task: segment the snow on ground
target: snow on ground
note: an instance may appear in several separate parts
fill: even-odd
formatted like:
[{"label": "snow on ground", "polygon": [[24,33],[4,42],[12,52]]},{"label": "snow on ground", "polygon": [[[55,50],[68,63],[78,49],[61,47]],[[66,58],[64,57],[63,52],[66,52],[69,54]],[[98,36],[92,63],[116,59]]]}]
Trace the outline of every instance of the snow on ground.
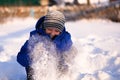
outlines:
[{"label": "snow on ground", "polygon": [[[92,20],[81,20],[73,22],[68,22],[66,23],[67,29],[72,35],[72,37],[74,44],[76,47],[78,51],[78,53],[75,59],[75,62],[73,66],[74,68],[73,75],[77,76],[76,77],[76,80],[119,80],[120,78],[120,23],[115,23],[108,20],[103,20],[96,19]],[[0,80],[25,80],[26,76],[24,68],[16,62],[16,56],[20,49],[23,44],[24,44],[25,40],[29,38],[29,32],[34,29],[35,24],[37,20],[32,18],[20,19],[15,18],[9,20],[5,23],[4,24],[0,24]]]},{"label": "snow on ground", "polygon": [[[109,2],[109,0],[90,0],[90,3],[95,4],[93,3],[98,3],[101,2],[99,3]],[[78,0],[78,2],[82,4],[87,3],[87,0]],[[71,3],[75,0],[63,0],[66,2],[71,2]]]}]

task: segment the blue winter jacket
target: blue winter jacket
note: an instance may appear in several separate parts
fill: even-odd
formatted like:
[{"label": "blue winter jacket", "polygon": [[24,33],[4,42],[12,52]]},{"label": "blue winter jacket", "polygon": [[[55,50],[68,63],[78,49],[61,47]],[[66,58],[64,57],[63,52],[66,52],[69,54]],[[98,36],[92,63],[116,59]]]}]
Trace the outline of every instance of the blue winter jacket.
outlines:
[{"label": "blue winter jacket", "polygon": [[[53,41],[53,42],[56,46],[56,50],[57,50],[62,54],[64,52],[69,50],[72,45],[71,35],[65,30],[65,27],[64,29],[61,33],[61,34],[56,37]],[[18,52],[17,58],[18,64],[19,62],[22,66],[27,67],[31,64],[31,60],[29,54],[30,53],[28,49],[29,44],[28,46],[28,39],[22,47],[19,53]],[[50,40],[50,36],[44,32],[44,30],[42,24],[44,20],[45,16],[44,16],[40,18],[37,23],[35,27],[36,27],[36,30],[35,30],[31,32],[30,33],[30,37],[33,35],[38,34],[42,36],[49,37]]]}]

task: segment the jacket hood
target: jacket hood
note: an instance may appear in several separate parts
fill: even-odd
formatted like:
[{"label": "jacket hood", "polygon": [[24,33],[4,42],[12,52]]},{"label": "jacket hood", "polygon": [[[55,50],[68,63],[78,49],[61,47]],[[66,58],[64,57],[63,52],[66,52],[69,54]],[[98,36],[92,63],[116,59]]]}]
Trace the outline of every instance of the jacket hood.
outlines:
[{"label": "jacket hood", "polygon": [[45,17],[46,16],[44,16],[40,18],[37,22],[35,26],[35,29],[38,30],[43,27],[42,26],[42,25],[44,21]]}]

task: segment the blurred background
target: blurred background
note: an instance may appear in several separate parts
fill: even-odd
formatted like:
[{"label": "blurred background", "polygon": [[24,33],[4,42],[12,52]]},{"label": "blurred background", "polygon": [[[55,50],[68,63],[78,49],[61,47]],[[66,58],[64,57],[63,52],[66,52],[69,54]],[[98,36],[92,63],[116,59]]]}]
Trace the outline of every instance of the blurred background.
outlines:
[{"label": "blurred background", "polygon": [[94,18],[106,18],[116,22],[120,22],[120,0],[0,0],[0,22],[4,22],[6,18],[15,17],[20,17],[24,18],[30,16],[34,17],[35,18],[39,18],[44,15],[45,15],[48,10],[57,10],[62,11],[65,15],[67,20],[77,20],[83,18],[89,18],[87,19]]}]

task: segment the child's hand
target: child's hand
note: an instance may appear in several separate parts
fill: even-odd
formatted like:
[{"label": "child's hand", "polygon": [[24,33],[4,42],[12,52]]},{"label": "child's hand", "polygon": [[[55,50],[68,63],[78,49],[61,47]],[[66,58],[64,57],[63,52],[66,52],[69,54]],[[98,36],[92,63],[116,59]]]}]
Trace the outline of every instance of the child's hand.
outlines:
[{"label": "child's hand", "polygon": [[58,66],[59,71],[63,73],[64,74],[68,72],[68,65],[63,64]]}]

